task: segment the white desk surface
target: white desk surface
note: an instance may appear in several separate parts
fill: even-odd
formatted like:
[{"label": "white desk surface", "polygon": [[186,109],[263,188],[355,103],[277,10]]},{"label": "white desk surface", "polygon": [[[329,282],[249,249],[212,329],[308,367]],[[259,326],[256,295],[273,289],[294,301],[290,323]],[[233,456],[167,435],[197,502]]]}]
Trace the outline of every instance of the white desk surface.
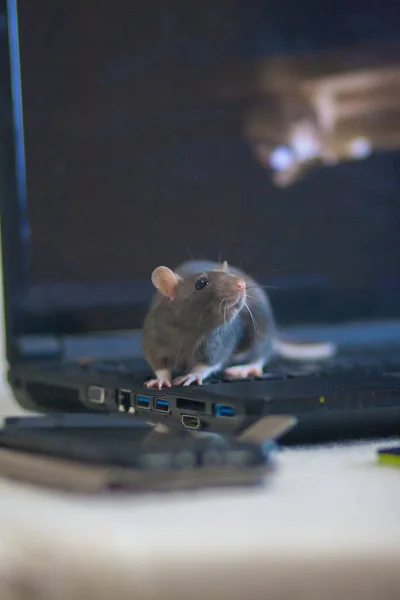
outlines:
[{"label": "white desk surface", "polygon": [[[400,596],[400,470],[376,465],[375,451],[380,444],[369,444],[284,451],[278,457],[279,468],[270,485],[256,490],[233,490],[140,497],[107,497],[90,499],[46,492],[0,480],[0,600],[50,599],[115,600],[128,598],[188,600],[211,600],[215,598],[302,600],[359,599],[399,600]],[[20,412],[7,391],[3,391],[0,401],[2,415]]]}]

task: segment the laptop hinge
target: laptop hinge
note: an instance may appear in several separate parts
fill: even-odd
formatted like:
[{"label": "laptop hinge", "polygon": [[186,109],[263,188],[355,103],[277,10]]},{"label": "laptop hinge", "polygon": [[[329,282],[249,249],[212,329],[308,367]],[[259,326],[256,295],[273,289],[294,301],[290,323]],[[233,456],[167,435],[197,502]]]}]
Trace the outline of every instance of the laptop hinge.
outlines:
[{"label": "laptop hinge", "polygon": [[62,338],[50,335],[30,335],[28,336],[20,336],[17,340],[18,355],[25,358],[39,358],[43,359],[60,358],[64,355],[64,346]]}]

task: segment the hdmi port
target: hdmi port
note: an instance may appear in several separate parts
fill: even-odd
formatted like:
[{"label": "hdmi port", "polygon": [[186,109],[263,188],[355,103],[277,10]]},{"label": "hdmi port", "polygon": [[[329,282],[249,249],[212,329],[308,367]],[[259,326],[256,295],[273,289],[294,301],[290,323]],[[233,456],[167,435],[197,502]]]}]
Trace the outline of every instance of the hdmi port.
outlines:
[{"label": "hdmi port", "polygon": [[192,429],[199,429],[200,427],[200,419],[198,416],[186,415],[182,415],[181,420],[182,418],[182,423],[185,428]]}]

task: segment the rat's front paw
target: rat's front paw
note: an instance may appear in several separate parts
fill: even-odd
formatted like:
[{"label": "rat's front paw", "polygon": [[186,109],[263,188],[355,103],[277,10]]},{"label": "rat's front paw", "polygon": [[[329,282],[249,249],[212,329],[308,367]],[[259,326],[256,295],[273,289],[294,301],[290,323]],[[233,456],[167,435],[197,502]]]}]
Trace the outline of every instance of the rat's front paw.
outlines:
[{"label": "rat's front paw", "polygon": [[155,374],[156,378],[148,381],[145,384],[146,387],[150,389],[157,389],[161,390],[163,388],[167,387],[171,387],[171,374],[170,370],[166,369],[159,369],[161,370],[156,370],[154,374]]},{"label": "rat's front paw", "polygon": [[161,390],[163,388],[167,387],[171,387],[171,381],[167,378],[157,378],[146,382],[145,385],[148,389],[157,389]]},{"label": "rat's front paw", "polygon": [[176,386],[189,386],[193,383],[195,383],[199,385],[202,385],[203,381],[203,377],[200,375],[195,373],[191,373],[184,376],[179,377],[173,381],[173,385]]},{"label": "rat's front paw", "polygon": [[192,368],[192,372],[186,375],[176,378],[173,382],[173,386],[189,386],[193,383],[200,385],[202,385],[204,380],[220,367],[220,365],[216,365],[212,366],[203,364],[197,364]]}]

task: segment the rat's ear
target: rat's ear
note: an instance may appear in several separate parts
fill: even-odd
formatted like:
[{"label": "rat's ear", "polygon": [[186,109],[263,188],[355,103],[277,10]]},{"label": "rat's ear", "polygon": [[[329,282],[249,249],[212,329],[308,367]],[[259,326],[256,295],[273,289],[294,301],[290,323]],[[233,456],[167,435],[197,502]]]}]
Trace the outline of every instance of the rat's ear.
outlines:
[{"label": "rat's ear", "polygon": [[167,297],[171,300],[173,300],[175,296],[175,290],[178,283],[180,279],[172,270],[164,266],[160,266],[155,269],[152,274],[151,279],[153,284],[159,292],[163,295]]},{"label": "rat's ear", "polygon": [[227,261],[225,261],[219,265],[215,270],[218,271],[227,272],[228,270],[228,265]]}]

